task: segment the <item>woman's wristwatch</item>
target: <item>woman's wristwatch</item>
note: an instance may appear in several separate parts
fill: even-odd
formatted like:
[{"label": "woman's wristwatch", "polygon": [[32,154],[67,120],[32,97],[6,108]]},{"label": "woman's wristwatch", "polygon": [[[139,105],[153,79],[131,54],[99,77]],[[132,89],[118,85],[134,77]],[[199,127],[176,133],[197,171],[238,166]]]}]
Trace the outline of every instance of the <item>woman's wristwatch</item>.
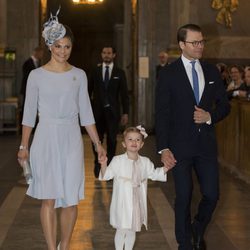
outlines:
[{"label": "woman's wristwatch", "polygon": [[98,142],[93,143],[95,151],[97,152],[97,148],[99,144],[100,146],[102,144],[101,141],[96,141]]},{"label": "woman's wristwatch", "polygon": [[19,150],[28,150],[28,147],[23,145],[20,145],[19,148]]}]

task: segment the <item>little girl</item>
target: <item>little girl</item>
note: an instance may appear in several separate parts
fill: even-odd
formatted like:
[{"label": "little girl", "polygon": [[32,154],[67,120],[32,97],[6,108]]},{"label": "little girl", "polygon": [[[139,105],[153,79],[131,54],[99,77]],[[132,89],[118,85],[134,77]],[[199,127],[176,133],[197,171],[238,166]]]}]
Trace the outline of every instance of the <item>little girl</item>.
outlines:
[{"label": "little girl", "polygon": [[138,152],[143,146],[144,140],[147,136],[145,129],[140,126],[135,127],[130,127],[125,130],[123,134],[124,138],[122,144],[126,151],[125,153],[114,157],[107,168],[107,159],[101,160],[101,171],[99,176],[99,180],[107,180],[114,179],[113,184],[113,190],[110,211],[110,223],[116,230],[115,238],[114,241],[116,250],[123,250],[125,245],[125,250],[132,250],[135,242],[136,232],[141,231],[141,226],[144,224],[147,230],[147,179],[162,181],[167,181],[167,177],[166,173],[168,170],[166,167],[154,168],[154,164],[146,157],[140,156]]}]

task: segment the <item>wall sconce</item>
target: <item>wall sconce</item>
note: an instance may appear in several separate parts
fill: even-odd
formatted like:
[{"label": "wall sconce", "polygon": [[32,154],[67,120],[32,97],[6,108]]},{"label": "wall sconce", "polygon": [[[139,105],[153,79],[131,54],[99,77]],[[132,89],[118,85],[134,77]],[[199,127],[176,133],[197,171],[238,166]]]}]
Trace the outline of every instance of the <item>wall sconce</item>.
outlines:
[{"label": "wall sconce", "polygon": [[74,4],[100,4],[104,2],[104,0],[72,0]]}]

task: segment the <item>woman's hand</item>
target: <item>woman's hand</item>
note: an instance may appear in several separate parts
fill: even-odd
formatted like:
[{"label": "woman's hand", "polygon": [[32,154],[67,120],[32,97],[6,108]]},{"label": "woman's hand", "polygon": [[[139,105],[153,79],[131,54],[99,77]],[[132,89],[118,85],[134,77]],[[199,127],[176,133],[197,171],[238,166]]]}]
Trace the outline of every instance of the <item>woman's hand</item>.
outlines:
[{"label": "woman's hand", "polygon": [[98,144],[97,148],[96,149],[98,156],[98,161],[101,165],[101,170],[100,172],[102,177],[103,177],[106,171],[107,166],[107,162],[108,158],[107,158],[105,149],[103,148],[101,144]]},{"label": "woman's hand", "polygon": [[33,128],[25,125],[23,125],[22,128],[22,138],[21,142],[17,156],[19,164],[22,166],[23,162],[29,160],[29,152],[28,148],[30,135]]},{"label": "woman's hand", "polygon": [[107,158],[106,155],[106,151],[101,144],[97,144],[96,149],[96,151],[98,155],[98,159],[99,163],[103,162]]},{"label": "woman's hand", "polygon": [[23,149],[21,150],[21,149],[19,150],[17,155],[19,164],[22,166],[23,162],[28,160],[29,158],[29,153],[28,149]]}]

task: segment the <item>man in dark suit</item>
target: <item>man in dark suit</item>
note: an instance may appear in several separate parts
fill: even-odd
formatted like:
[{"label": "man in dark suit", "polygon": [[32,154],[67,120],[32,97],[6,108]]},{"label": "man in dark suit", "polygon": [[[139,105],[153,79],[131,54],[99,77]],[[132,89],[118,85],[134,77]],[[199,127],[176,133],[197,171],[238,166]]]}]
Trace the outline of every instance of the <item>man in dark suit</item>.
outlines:
[{"label": "man in dark suit", "polygon": [[157,80],[159,76],[159,72],[168,65],[168,53],[164,51],[161,51],[158,56],[159,60],[159,64],[156,67],[156,78]]},{"label": "man in dark suit", "polygon": [[[219,73],[216,67],[199,60],[202,56],[205,42],[200,27],[194,24],[188,24],[179,28],[177,36],[179,45],[182,51],[182,56],[177,60],[161,71],[156,89],[156,135],[158,152],[161,153],[161,160],[166,167],[174,166],[173,173],[176,194],[175,205],[175,228],[176,238],[179,245],[179,250],[206,249],[206,245],[203,237],[206,228],[210,220],[219,196],[219,178],[218,173],[217,150],[214,125],[225,117],[230,112],[230,107],[224,87]],[[194,169],[198,179],[202,196],[197,212],[191,223],[190,203],[191,204],[193,184],[192,177],[192,169]],[[193,246],[191,240],[193,235]]]},{"label": "man in dark suit", "polygon": [[[19,101],[21,105],[20,116],[22,118],[23,115],[24,101],[25,103],[26,90],[27,80],[29,75],[32,70],[38,68],[40,65],[40,60],[42,59],[43,55],[43,48],[41,47],[35,47],[33,51],[31,56],[23,63],[22,70],[22,79],[20,91],[20,99]],[[22,119],[21,120],[20,118],[20,123],[22,120]]]},{"label": "man in dark suit", "polygon": [[[108,164],[115,154],[116,148],[116,139],[119,128],[119,124],[126,125],[128,121],[129,105],[128,89],[126,79],[125,72],[114,64],[114,59],[116,55],[115,49],[111,46],[107,46],[102,49],[101,55],[103,62],[97,66],[91,75],[89,83],[89,94],[92,102],[92,106],[98,133],[102,144],[105,133],[106,135]],[[95,178],[99,176],[100,167],[95,150],[93,150],[95,155],[95,165],[94,170]]]},{"label": "man in dark suit", "polygon": [[36,47],[33,51],[32,55],[25,61],[22,67],[22,73],[23,73],[22,77],[22,81],[21,86],[20,93],[23,97],[23,102],[24,102],[26,90],[27,80],[30,72],[34,69],[39,67],[40,65],[40,60],[42,59],[43,55],[43,49],[40,47]]}]

